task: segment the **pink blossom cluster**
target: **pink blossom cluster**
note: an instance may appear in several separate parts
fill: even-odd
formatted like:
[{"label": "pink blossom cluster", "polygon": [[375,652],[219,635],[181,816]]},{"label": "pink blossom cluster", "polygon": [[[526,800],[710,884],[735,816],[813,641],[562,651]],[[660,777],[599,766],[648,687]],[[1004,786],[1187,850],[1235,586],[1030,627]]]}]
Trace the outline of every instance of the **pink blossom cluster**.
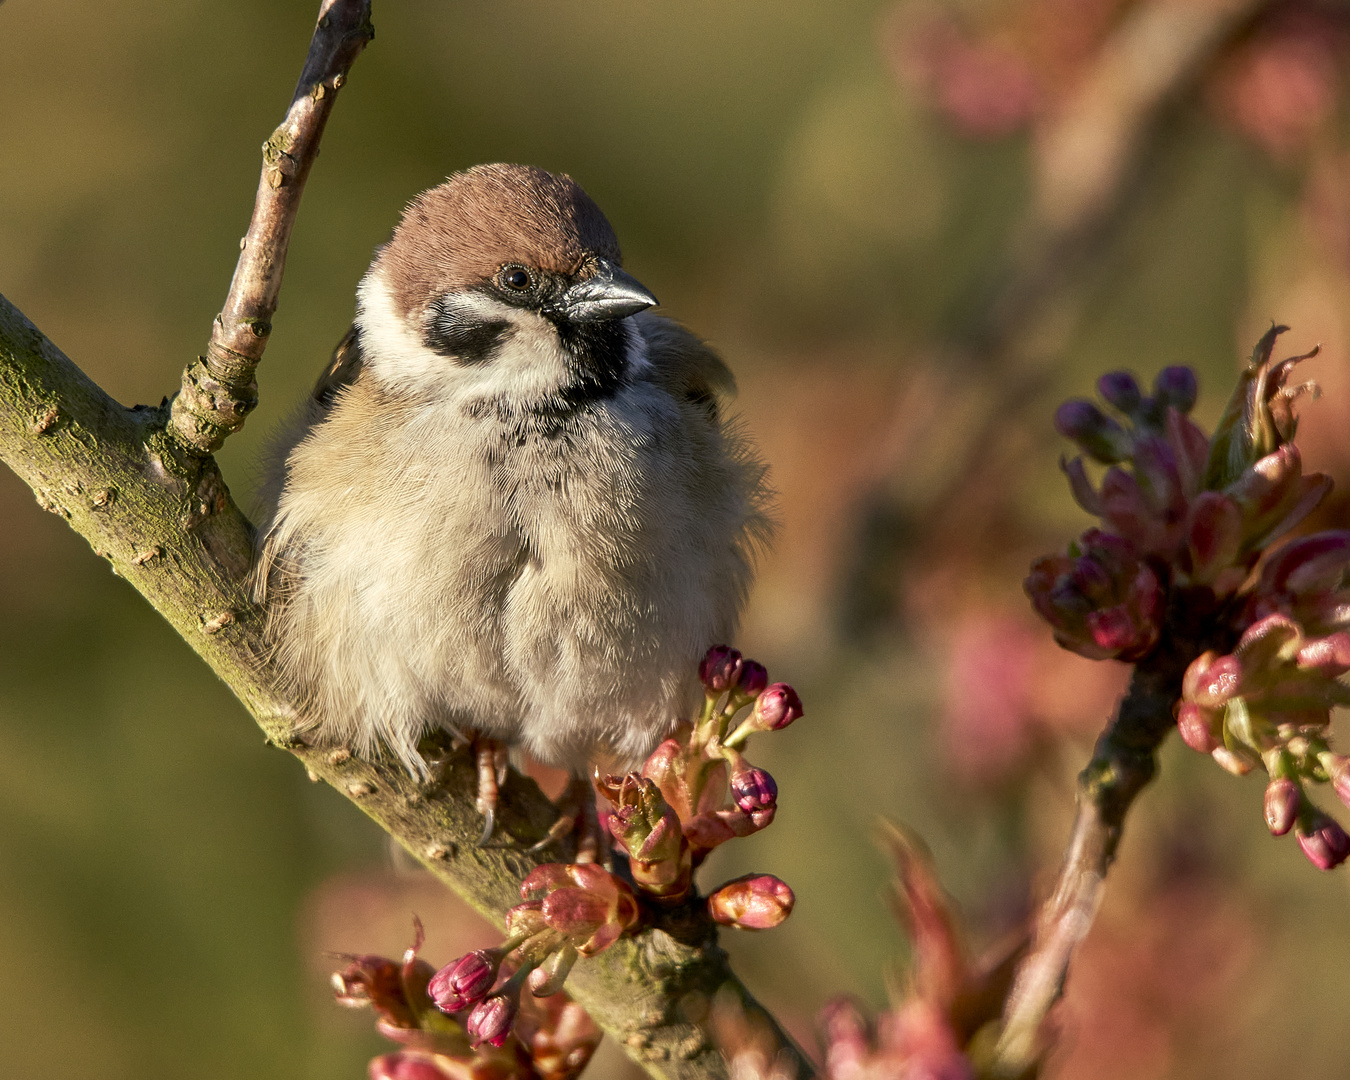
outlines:
[{"label": "pink blossom cluster", "polygon": [[[711,850],[730,839],[750,835],[770,825],[776,812],[777,784],[767,772],[747,763],[741,750],[752,733],[784,729],[803,714],[800,698],[787,683],[769,684],[766,668],[727,646],[715,646],[704,657],[698,672],[705,691],[702,712],[659,746],[637,773],[599,778],[596,785],[610,806],[603,818],[622,863],[613,871],[598,863],[544,864],[531,871],[521,884],[522,901],[507,914],[507,938],[498,948],[467,953],[433,975],[428,984],[429,998],[447,1015],[463,1014],[472,1045],[505,1046],[522,1007],[522,989],[539,998],[558,994],[577,959],[602,953],[642,921],[645,906],[661,910],[688,902],[693,893],[693,872]],[[705,900],[707,913],[717,923],[743,929],[768,929],[787,919],[795,901],[790,887],[774,876],[753,874],[723,884]]]},{"label": "pink blossom cluster", "polygon": [[[1102,521],[1062,554],[1036,560],[1024,585],[1037,611],[1053,626],[1058,644],[1090,658],[1142,662],[1160,650],[1191,650],[1175,715],[1185,742],[1237,775],[1262,765],[1271,777],[1265,802],[1267,823],[1275,836],[1294,831],[1306,856],[1325,870],[1350,858],[1350,836],[1305,795],[1306,782],[1329,782],[1350,806],[1350,761],[1328,747],[1331,708],[1350,703],[1350,690],[1338,680],[1350,669],[1350,531],[1321,532],[1278,546],[1279,541],[1317,507],[1333,486],[1328,476],[1302,473],[1292,402],[1310,386],[1289,384],[1294,366],[1317,352],[1272,362],[1275,339],[1286,328],[1274,327],[1261,339],[1213,436],[1208,436],[1186,416],[1197,397],[1194,375],[1184,368],[1165,368],[1147,397],[1127,372],[1101,378],[1097,388],[1115,416],[1084,400],[1069,401],[1056,412],[1056,427],[1084,451],[1064,466],[1077,501]],[[1090,482],[1085,458],[1108,466],[1099,484]],[[1189,627],[1168,640],[1170,623]]]}]

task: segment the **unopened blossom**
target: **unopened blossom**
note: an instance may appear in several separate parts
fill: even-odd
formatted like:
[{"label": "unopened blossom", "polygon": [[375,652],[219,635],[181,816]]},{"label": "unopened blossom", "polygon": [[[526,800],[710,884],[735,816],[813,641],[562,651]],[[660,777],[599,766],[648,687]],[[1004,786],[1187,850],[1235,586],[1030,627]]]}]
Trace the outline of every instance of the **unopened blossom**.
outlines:
[{"label": "unopened blossom", "polygon": [[500,950],[478,950],[464,955],[436,972],[428,984],[428,993],[441,1011],[447,1013],[460,1012],[485,998],[495,982],[501,958]]},{"label": "unopened blossom", "polygon": [[495,1047],[503,1046],[511,1032],[519,1007],[518,991],[515,995],[508,993],[497,993],[485,999],[474,1006],[466,1021],[466,1027],[473,1047],[485,1043]]},{"label": "unopened blossom", "polygon": [[699,677],[709,695],[719,695],[734,687],[740,678],[742,667],[742,655],[738,650],[724,645],[718,645],[710,648],[699,666]]},{"label": "unopened blossom", "polygon": [[646,893],[671,901],[684,897],[691,885],[691,867],[688,846],[678,815],[666,801],[654,781],[635,773],[619,779],[614,777],[601,788],[612,804],[610,831],[630,855],[630,866],[634,879]]},{"label": "unopened blossom", "polygon": [[1156,645],[1160,632],[1163,600],[1161,584],[1152,569],[1138,557],[1132,545],[1118,537],[1093,528],[1084,534],[1068,555],[1043,557],[1035,562],[1023,586],[1039,614],[1054,628],[1056,641],[1063,647],[1093,659],[1135,660],[1145,655]]},{"label": "unopened blossom", "polygon": [[768,929],[780,924],[790,915],[795,903],[795,896],[786,883],[771,875],[757,875],[751,874],[727,883],[716,890],[707,900],[708,911],[716,922],[741,929],[757,930]]},{"label": "unopened blossom", "polygon": [[1298,822],[1295,831],[1300,848],[1309,860],[1321,870],[1330,870],[1344,862],[1350,855],[1350,837],[1335,820],[1320,812],[1312,812]]},{"label": "unopened blossom", "polygon": [[508,912],[508,934],[519,936],[552,932],[584,956],[592,956],[606,949],[637,921],[639,914],[637,902],[629,886],[597,864],[554,864],[537,866],[522,882],[521,895],[525,902]]},{"label": "unopened blossom", "polygon": [[1275,836],[1285,835],[1293,828],[1301,807],[1303,798],[1301,788],[1296,781],[1287,777],[1277,777],[1268,784],[1264,799],[1264,816],[1270,832]]}]

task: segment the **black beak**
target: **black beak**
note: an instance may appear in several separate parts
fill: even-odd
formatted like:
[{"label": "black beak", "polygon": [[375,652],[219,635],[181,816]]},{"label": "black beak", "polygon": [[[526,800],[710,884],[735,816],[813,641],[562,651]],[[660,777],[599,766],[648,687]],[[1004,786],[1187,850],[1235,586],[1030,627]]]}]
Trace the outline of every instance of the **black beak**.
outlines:
[{"label": "black beak", "polygon": [[573,322],[590,322],[621,319],[657,305],[658,299],[634,278],[607,260],[597,259],[593,274],[569,288],[563,293],[559,307],[561,314]]}]

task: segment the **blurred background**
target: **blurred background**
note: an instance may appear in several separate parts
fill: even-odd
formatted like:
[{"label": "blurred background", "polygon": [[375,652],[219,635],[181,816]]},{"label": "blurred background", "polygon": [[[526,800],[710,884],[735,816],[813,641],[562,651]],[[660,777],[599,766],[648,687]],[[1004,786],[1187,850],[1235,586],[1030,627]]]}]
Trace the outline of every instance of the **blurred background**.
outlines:
[{"label": "blurred background", "polygon": [[[878,814],[909,824],[928,841],[976,948],[1018,925],[1055,870],[1072,811],[1073,780],[1126,675],[1056,650],[1019,588],[1029,562],[1086,527],[1058,470],[1052,408],[1109,369],[1192,364],[1201,375],[1200,421],[1214,423],[1242,358],[1273,317],[1292,326],[1287,352],[1325,347],[1304,369],[1327,393],[1302,409],[1304,465],[1350,478],[1350,4],[1243,0],[790,0],[477,3],[409,0],[375,5],[376,36],[342,94],[304,199],[254,417],[221,455],[235,498],[248,505],[261,441],[304,392],[351,319],[355,284],[410,196],[476,161],[523,161],[573,173],[612,217],[630,270],[725,354],[741,381],[737,407],[773,469],[782,523],[738,644],[803,693],[807,718],[753,750],[782,787],[778,825],[714,859],[704,883],[754,869],[781,875],[799,895],[793,919],[764,936],[724,935],[751,987],[809,1044],[815,1010],[840,990],[880,1006],[908,950],[886,907],[887,864],[872,840]],[[263,741],[244,710],[146,604],[7,471],[0,475],[0,1071],[15,1079],[358,1077],[381,1046],[367,1014],[337,1010],[326,985],[334,951],[399,953],[419,912],[437,964],[492,936],[436,885],[390,856],[382,832]],[[7,0],[0,16],[0,289],[119,401],[158,402],[204,343],[229,281],[257,181],[260,144],[284,112],[312,29],[315,1]],[[1071,973],[1053,1077],[1345,1077],[1350,968],[1350,875],[1314,871],[1291,841],[1272,842],[1261,821],[1261,779],[1235,780],[1171,739],[1160,776],[1135,808],[1100,918]],[[632,1075],[612,1049],[592,1067],[598,1080]],[[1346,524],[1347,502],[1334,497],[1311,527]]]}]

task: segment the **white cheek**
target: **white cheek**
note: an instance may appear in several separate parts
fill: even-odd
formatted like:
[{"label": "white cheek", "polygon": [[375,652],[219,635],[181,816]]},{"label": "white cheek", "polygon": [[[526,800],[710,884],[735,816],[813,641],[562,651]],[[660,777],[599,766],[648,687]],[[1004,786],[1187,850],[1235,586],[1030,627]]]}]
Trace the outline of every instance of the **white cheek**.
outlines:
[{"label": "white cheek", "polygon": [[514,328],[500,350],[484,363],[462,364],[427,347],[414,327],[398,314],[385,282],[369,272],[358,287],[358,323],[361,329],[364,364],[371,375],[395,393],[431,394],[439,398],[467,401],[480,398],[503,399],[526,405],[552,394],[569,380],[570,363],[552,324],[540,315],[514,308],[486,296],[467,294],[462,303],[477,309],[485,321],[504,320]]}]

